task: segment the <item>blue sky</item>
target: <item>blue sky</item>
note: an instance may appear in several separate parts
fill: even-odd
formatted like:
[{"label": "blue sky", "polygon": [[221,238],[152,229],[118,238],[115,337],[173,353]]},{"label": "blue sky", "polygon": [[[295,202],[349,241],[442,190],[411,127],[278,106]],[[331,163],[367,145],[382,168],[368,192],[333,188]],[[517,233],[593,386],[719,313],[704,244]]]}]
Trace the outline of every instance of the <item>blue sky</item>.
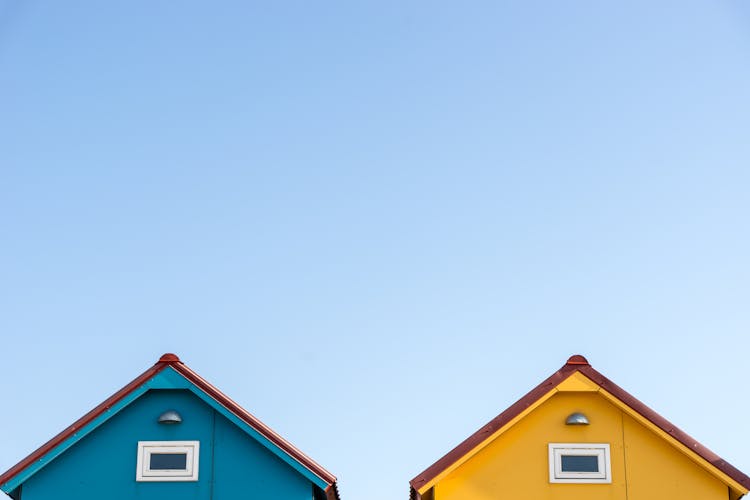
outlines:
[{"label": "blue sky", "polygon": [[338,476],[344,500],[406,499],[407,481],[559,367],[578,351],[598,369],[745,472],[750,471],[747,387],[750,320],[750,199],[750,7],[742,1],[520,2],[363,1],[359,2],[113,2],[0,0],[0,336],[3,352],[0,469],[6,469],[156,361],[162,352],[177,352],[185,362]]}]

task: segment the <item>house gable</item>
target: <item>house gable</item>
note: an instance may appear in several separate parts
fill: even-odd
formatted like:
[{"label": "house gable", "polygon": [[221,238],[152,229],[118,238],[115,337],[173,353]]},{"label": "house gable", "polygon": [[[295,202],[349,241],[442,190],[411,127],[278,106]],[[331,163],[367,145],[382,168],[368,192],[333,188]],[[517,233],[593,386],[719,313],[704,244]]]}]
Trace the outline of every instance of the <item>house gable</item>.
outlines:
[{"label": "house gable", "polygon": [[[411,481],[413,499],[438,500],[497,498],[500,492],[512,498],[606,498],[619,499],[676,497],[680,498],[735,499],[748,491],[750,479],[678,429],[593,369],[582,356],[574,356],[561,369],[418,476]],[[610,448],[611,482],[604,484],[561,484],[552,482],[550,477],[548,443],[607,443]],[[566,416],[580,410],[589,417],[591,424],[583,426],[565,426]],[[653,493],[663,490],[664,496]],[[679,478],[679,484],[674,484],[674,478]]]},{"label": "house gable", "polygon": [[[157,500],[165,498],[205,499],[210,498],[280,498],[311,499],[311,483],[288,464],[189,391],[178,389],[151,390],[74,444],[61,456],[24,482],[22,499],[59,498],[60,492],[65,492],[70,498],[85,499],[94,492],[93,498]],[[139,482],[134,480],[136,473],[135,461],[138,441],[200,441],[201,464],[197,482]],[[178,408],[184,420],[180,425],[160,425],[154,419],[166,408]]]},{"label": "house gable", "polygon": [[[163,355],[158,363],[1,476],[0,487],[4,492],[15,495],[22,484],[25,498],[58,498],[54,496],[33,496],[32,491],[66,484],[65,478],[82,478],[83,483],[98,485],[96,477],[113,476],[107,465],[112,456],[112,467],[117,467],[117,480],[130,485],[117,489],[123,492],[136,488],[139,498],[150,498],[143,491],[155,492],[168,487],[171,496],[179,489],[181,498],[211,498],[204,490],[210,482],[211,490],[232,488],[230,478],[240,478],[250,493],[246,498],[311,498],[313,488],[330,500],[338,500],[334,477],[179,361],[177,356]],[[201,442],[200,455],[202,466],[197,481],[180,484],[174,482],[145,484],[135,481],[136,444],[140,441],[174,441],[193,440]],[[156,422],[156,416],[173,406],[189,416],[178,425],[161,425]],[[89,468],[96,469],[101,467],[106,474],[81,475],[80,471]],[[86,465],[86,457],[107,457],[106,461]],[[107,446],[119,448],[118,452],[108,453]],[[279,489],[296,489],[286,496]],[[135,498],[130,493],[121,498]],[[132,448],[126,453],[122,447]]]},{"label": "house gable", "polygon": [[[452,471],[437,483],[435,500],[454,500],[495,499],[500,491],[509,498],[566,498],[581,500],[651,498],[700,498],[706,500],[727,500],[727,486],[652,432],[595,392],[576,393],[559,391],[496,439],[479,450],[471,459]],[[611,483],[595,484],[555,484],[549,482],[548,443],[607,443],[610,447]],[[569,426],[564,424],[566,417],[579,409],[585,413],[592,424],[585,426]],[[668,494],[660,495],[652,493],[665,489]],[[637,496],[633,489],[650,494]]]}]

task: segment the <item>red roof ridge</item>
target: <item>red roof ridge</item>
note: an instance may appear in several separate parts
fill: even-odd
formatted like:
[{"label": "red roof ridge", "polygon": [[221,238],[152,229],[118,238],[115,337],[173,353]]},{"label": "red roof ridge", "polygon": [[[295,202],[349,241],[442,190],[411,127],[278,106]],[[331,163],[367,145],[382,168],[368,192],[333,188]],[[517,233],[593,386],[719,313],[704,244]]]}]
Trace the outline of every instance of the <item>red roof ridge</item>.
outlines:
[{"label": "red roof ridge", "polygon": [[572,355],[563,366],[504,411],[482,427],[437,461],[411,480],[411,498],[417,498],[416,491],[425,484],[431,481],[467,453],[476,447],[490,435],[504,426],[541,398],[561,382],[577,371],[583,374],[632,409],[732,479],[746,488],[750,489],[750,478],[714,453],[683,431],[593,368],[582,355]]},{"label": "red roof ridge", "polygon": [[179,357],[175,354],[171,353],[164,353],[160,358],[158,362],[169,363],[171,364],[176,363],[182,363],[182,362]]},{"label": "red roof ridge", "polygon": [[586,365],[590,366],[590,365],[586,358],[583,356],[579,354],[574,354],[576,355],[573,355],[567,360],[566,365]]}]

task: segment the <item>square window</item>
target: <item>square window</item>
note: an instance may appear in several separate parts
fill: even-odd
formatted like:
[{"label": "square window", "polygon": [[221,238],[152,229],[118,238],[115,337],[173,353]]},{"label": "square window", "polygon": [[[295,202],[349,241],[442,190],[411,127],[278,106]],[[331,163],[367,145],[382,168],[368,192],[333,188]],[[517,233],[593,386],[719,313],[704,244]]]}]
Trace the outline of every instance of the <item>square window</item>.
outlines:
[{"label": "square window", "polygon": [[610,449],[609,444],[603,443],[550,443],[548,447],[549,451],[549,483],[611,483],[610,464]]},{"label": "square window", "polygon": [[199,441],[138,441],[138,447],[136,481],[197,481],[199,465]]}]

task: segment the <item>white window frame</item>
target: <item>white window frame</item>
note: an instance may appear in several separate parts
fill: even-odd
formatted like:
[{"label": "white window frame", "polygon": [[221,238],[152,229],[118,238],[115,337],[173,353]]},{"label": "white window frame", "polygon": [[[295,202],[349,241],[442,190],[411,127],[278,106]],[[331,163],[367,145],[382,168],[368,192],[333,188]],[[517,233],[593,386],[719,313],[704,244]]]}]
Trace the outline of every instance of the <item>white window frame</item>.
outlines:
[{"label": "white window frame", "polygon": [[[159,481],[198,481],[200,441],[138,441],[138,448],[136,474],[136,481],[140,482]],[[186,469],[177,470],[171,469],[150,469],[151,454],[162,453],[186,454]]]},{"label": "white window frame", "polygon": [[[549,483],[611,483],[610,446],[608,443],[549,443],[548,447],[549,453]],[[562,456],[596,456],[598,460],[598,472],[564,472],[562,469]]]}]

